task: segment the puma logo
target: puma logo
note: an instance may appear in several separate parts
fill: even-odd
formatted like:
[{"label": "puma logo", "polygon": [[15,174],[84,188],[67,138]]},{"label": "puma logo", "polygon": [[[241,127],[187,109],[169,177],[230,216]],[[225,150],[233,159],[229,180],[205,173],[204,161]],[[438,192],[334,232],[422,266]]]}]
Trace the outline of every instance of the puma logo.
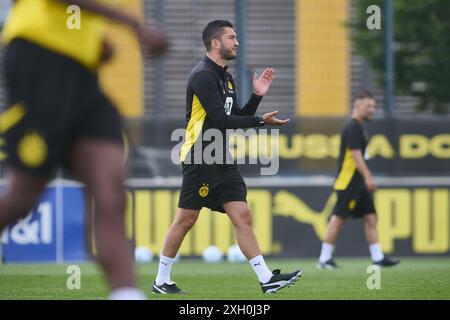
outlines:
[{"label": "puma logo", "polygon": [[278,216],[290,217],[299,222],[311,225],[320,239],[324,238],[326,231],[328,218],[336,202],[336,195],[333,191],[322,210],[323,211],[318,212],[308,206],[305,202],[289,192],[281,191],[276,193],[274,201],[275,205],[273,210],[275,215]]}]

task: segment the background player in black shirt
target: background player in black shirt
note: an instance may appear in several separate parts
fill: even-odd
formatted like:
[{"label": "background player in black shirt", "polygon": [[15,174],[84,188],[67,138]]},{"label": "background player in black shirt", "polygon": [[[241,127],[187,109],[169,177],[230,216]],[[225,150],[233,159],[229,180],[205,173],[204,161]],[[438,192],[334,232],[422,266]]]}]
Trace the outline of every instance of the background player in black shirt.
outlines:
[{"label": "background player in black shirt", "polygon": [[383,254],[378,240],[377,223],[377,217],[372,195],[376,188],[376,183],[365,161],[368,157],[366,152],[367,140],[362,124],[373,117],[376,103],[373,96],[370,92],[364,92],[355,99],[352,115],[342,130],[339,159],[338,174],[334,186],[337,196],[337,202],[334,208],[322,246],[322,250],[317,267],[321,269],[333,269],[337,266],[333,259],[332,255],[337,236],[348,217],[365,219],[365,232],[372,260],[376,264],[382,266],[391,266],[396,265],[398,261],[390,259]]},{"label": "background player in black shirt", "polygon": [[[263,292],[273,293],[297,280],[302,275],[300,271],[282,275],[278,269],[272,273],[268,268],[262,256],[252,226],[252,214],[246,202],[246,186],[236,164],[232,162],[224,163],[221,158],[212,164],[207,164],[202,157],[203,147],[197,147],[197,143],[205,144],[200,134],[211,128],[222,132],[224,155],[228,152],[225,136],[225,129],[256,127],[266,124],[279,125],[287,124],[288,120],[280,120],[274,117],[277,112],[266,113],[262,116],[254,116],[259,103],[268,90],[273,80],[275,71],[268,67],[258,78],[255,74],[253,81],[253,94],[247,104],[241,109],[237,104],[235,85],[231,75],[227,71],[226,63],[236,57],[239,44],[232,23],[222,20],[216,20],[209,23],[203,31],[203,40],[208,53],[191,72],[187,89],[187,110],[186,119],[188,123],[186,135],[181,151],[181,160],[183,164],[183,178],[177,214],[166,235],[160,261],[157,277],[153,285],[153,292],[165,294],[182,292],[170,278],[171,268],[178,250],[185,236],[195,223],[202,207],[226,213],[233,223],[238,244],[257,275]],[[200,163],[196,162],[196,153],[200,153]]]}]

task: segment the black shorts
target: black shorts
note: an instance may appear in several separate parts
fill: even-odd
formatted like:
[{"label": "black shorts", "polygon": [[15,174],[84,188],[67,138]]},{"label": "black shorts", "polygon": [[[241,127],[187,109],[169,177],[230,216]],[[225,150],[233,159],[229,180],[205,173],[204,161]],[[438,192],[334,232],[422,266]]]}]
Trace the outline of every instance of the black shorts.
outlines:
[{"label": "black shorts", "polygon": [[7,96],[7,105],[0,115],[1,131],[4,141],[4,152],[7,157],[7,163],[13,167],[34,175],[42,176],[48,178],[53,174],[59,165],[63,164],[68,152],[75,142],[82,138],[97,138],[110,140],[122,144],[121,119],[116,109],[100,89],[97,74],[87,69],[74,60],[24,40],[16,38],[6,49],[2,70],[5,79]]},{"label": "black shorts", "polygon": [[247,189],[244,181],[236,165],[215,165],[193,164],[183,164],[183,178],[178,205],[180,208],[200,210],[201,208],[206,207],[214,211],[225,213],[223,204],[232,201],[241,201],[246,202]]},{"label": "black shorts", "polygon": [[376,213],[372,195],[364,184],[359,186],[352,186],[345,190],[336,190],[337,197],[337,201],[332,213],[342,218],[361,218],[368,214]]}]

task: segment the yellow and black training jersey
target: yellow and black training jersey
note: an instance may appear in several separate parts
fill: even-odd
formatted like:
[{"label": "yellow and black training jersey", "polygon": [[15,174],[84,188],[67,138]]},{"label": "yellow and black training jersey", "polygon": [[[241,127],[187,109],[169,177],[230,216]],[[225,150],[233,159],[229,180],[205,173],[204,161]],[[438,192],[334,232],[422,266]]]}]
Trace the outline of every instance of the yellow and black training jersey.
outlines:
[{"label": "yellow and black training jersey", "polygon": [[99,15],[94,14],[86,10],[80,10],[80,29],[71,29],[67,22],[71,15],[71,11],[68,12],[69,4],[56,0],[17,0],[14,4],[8,17],[2,33],[2,40],[7,43],[17,38],[21,38],[63,55],[70,57],[90,69],[94,69],[98,66],[100,58],[104,24],[104,19]]},{"label": "yellow and black training jersey", "polygon": [[223,158],[223,163],[225,163],[227,154],[229,155],[229,151],[226,143],[226,129],[248,128],[263,125],[262,117],[254,116],[262,97],[253,94],[245,106],[242,109],[238,104],[235,84],[230,73],[227,72],[227,67],[221,67],[207,57],[204,57],[194,68],[191,72],[187,86],[186,107],[186,113],[187,129],[184,142],[181,149],[180,156],[182,161],[186,163],[198,163],[199,159],[203,162],[202,152],[212,139],[208,138],[204,134],[209,129],[218,129],[222,134]]},{"label": "yellow and black training jersey", "polygon": [[338,174],[334,186],[334,190],[346,190],[350,184],[352,185],[364,183],[363,177],[356,168],[356,164],[351,154],[351,150],[360,150],[364,156],[367,145],[367,139],[362,124],[352,117],[346,123],[341,133],[341,138],[338,168]]}]

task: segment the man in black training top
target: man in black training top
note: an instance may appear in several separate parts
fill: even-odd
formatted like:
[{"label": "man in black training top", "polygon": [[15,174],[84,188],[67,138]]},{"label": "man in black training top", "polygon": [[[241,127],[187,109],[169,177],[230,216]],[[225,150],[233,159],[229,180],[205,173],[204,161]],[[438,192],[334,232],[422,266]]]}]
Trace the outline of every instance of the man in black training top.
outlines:
[{"label": "man in black training top", "polygon": [[[252,227],[252,216],[246,201],[246,186],[237,165],[226,160],[230,153],[226,146],[225,129],[258,127],[265,124],[283,125],[290,121],[275,118],[277,111],[267,113],[262,116],[254,116],[261,99],[267,92],[274,78],[275,71],[271,68],[266,68],[259,77],[255,74],[253,78],[253,93],[248,102],[242,109],[237,104],[235,84],[231,75],[227,71],[226,63],[236,58],[239,43],[232,25],[229,21],[217,20],[209,23],[203,31],[203,40],[207,51],[206,55],[191,72],[187,88],[187,132],[180,154],[183,167],[183,180],[180,195],[177,214],[166,235],[160,261],[158,274],[153,285],[153,293],[183,293],[170,278],[171,268],[178,250],[185,236],[195,223],[202,207],[226,213],[233,223],[238,244],[254,270],[264,293],[272,293],[293,283],[301,276],[301,270],[281,275],[280,270],[270,271],[263,258]],[[213,164],[207,164],[202,157],[202,152],[207,144],[207,139],[198,138],[209,129],[221,130],[223,140],[223,156]],[[201,162],[196,161],[200,156]]]},{"label": "man in black training top", "polygon": [[373,117],[375,109],[375,101],[373,95],[369,92],[364,92],[355,99],[352,115],[342,130],[339,160],[338,174],[334,186],[337,196],[337,202],[332,213],[317,266],[320,269],[333,269],[337,267],[332,255],[337,236],[348,217],[365,219],[365,232],[372,260],[377,266],[395,266],[399,261],[390,259],[383,254],[378,239],[376,211],[374,205],[372,195],[376,188],[374,179],[364,160],[368,158],[366,153],[367,141],[362,124]]}]

